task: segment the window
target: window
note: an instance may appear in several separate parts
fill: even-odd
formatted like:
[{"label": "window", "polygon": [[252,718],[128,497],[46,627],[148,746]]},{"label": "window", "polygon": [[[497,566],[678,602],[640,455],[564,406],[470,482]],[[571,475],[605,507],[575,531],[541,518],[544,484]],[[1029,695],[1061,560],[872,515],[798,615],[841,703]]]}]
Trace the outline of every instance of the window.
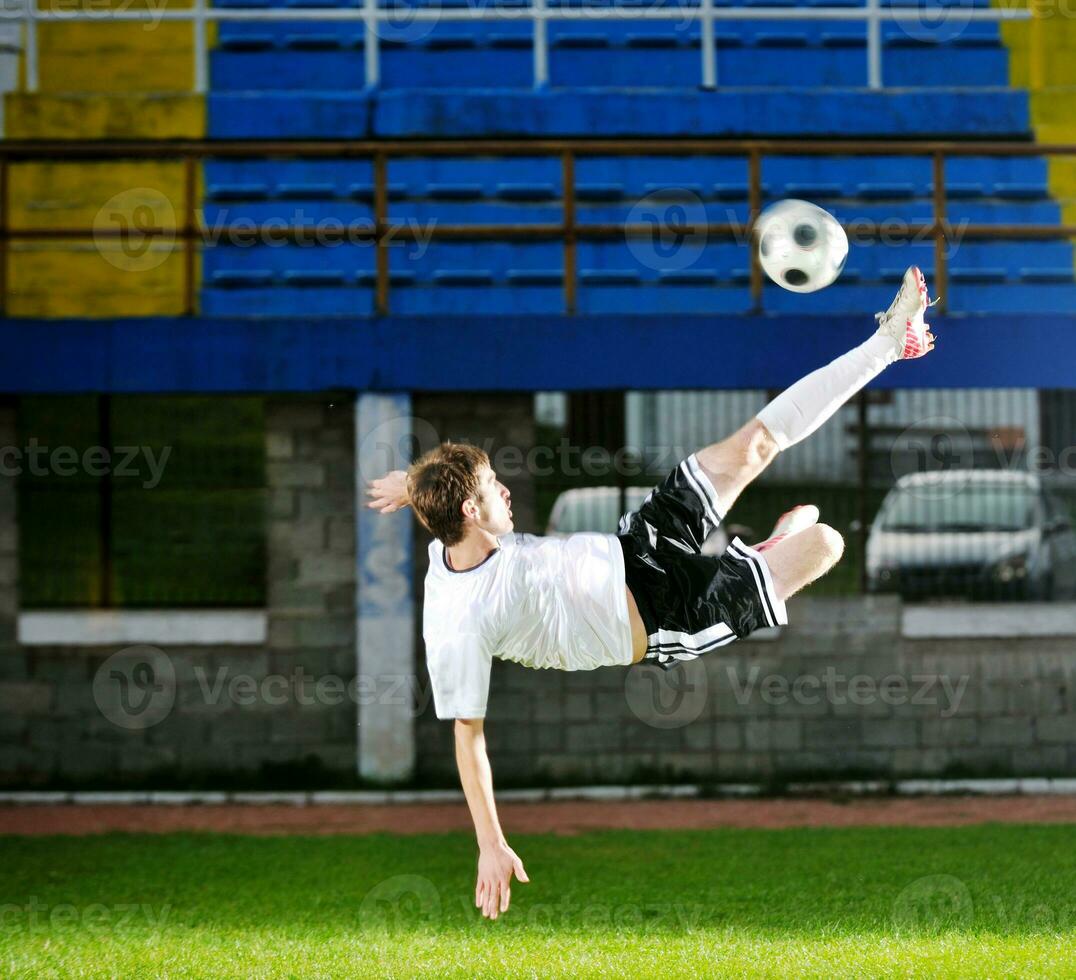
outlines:
[{"label": "window", "polygon": [[130,396],[28,397],[19,402],[19,453],[20,597],[23,608],[110,607],[142,608],[261,606],[265,597],[265,475],[263,402],[256,397]]}]

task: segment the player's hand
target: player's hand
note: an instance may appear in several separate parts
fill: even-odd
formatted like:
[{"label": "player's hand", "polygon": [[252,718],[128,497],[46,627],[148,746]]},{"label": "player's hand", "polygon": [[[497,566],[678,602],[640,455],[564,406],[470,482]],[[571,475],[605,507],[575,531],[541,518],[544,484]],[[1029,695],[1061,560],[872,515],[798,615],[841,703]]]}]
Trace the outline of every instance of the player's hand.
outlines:
[{"label": "player's hand", "polygon": [[384,477],[370,481],[367,485],[367,495],[371,498],[366,506],[383,514],[392,514],[409,504],[406,483],[406,473],[400,469],[389,473]]},{"label": "player's hand", "polygon": [[520,859],[506,843],[482,849],[480,853],[475,898],[475,905],[482,910],[483,916],[495,921],[499,914],[508,910],[511,896],[510,884],[513,874],[522,882],[530,882]]}]

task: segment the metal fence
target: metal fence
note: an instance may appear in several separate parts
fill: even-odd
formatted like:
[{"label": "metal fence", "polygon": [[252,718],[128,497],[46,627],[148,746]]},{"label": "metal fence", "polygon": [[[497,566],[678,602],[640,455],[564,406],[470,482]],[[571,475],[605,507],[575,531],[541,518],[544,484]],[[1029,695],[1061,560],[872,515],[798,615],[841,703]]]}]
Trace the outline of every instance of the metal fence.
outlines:
[{"label": "metal fence", "polygon": [[[958,157],[1076,157],[1076,144],[1043,144],[985,141],[924,141],[655,139],[575,140],[259,141],[0,141],[0,314],[7,310],[7,251],[13,241],[122,240],[131,233],[127,226],[11,227],[9,179],[12,166],[25,162],[142,160],[183,162],[184,172],[182,198],[169,208],[177,214],[177,227],[140,226],[138,235],[170,242],[184,253],[184,312],[197,313],[196,292],[199,247],[209,240],[197,196],[200,163],[214,159],[333,159],[373,161],[372,218],[369,227],[352,229],[356,239],[370,244],[376,251],[375,313],[391,312],[389,254],[391,246],[415,241],[419,231],[433,240],[558,241],[562,244],[564,313],[576,313],[578,278],[576,251],[578,241],[654,240],[654,222],[580,222],[577,205],[575,167],[582,157],[736,157],[744,160],[748,200],[747,222],[694,220],[688,233],[707,241],[747,241],[763,203],[763,162],[770,157],[815,156],[928,158],[932,165],[930,222],[901,222],[899,228],[874,220],[856,221],[853,231],[863,241],[930,241],[934,248],[934,292],[942,298],[939,312],[944,312],[948,287],[948,250],[956,235],[948,217],[947,162]],[[559,159],[562,177],[561,221],[540,223],[434,223],[421,230],[389,220],[389,170],[394,160],[424,157],[548,157]],[[959,240],[1060,240],[1076,238],[1076,224],[1028,224],[962,223]],[[317,228],[273,225],[215,228],[216,241],[267,233],[317,239]],[[750,288],[755,311],[763,311],[763,275],[756,250],[744,258],[750,269]]]},{"label": "metal fence", "polygon": [[[0,10],[0,20],[23,22],[27,91],[36,92],[39,86],[38,24],[61,21],[190,22],[193,34],[194,64],[193,92],[201,94],[208,90],[208,24],[229,21],[256,22],[287,21],[324,22],[358,22],[364,24],[365,88],[376,88],[380,82],[379,52],[383,33],[394,24],[482,21],[528,21],[533,29],[533,87],[542,89],[549,81],[547,26],[551,21],[612,20],[683,21],[700,23],[701,87],[711,89],[718,87],[719,60],[714,28],[716,22],[730,20],[864,22],[867,30],[865,68],[868,87],[882,89],[882,23],[922,23],[925,11],[917,7],[883,6],[882,0],[865,0],[864,7],[717,7],[714,0],[626,7],[599,6],[595,3],[559,5],[537,0],[517,5],[495,4],[415,6],[366,0],[356,8],[250,9],[210,7],[205,0],[193,0],[189,10],[99,10],[39,9],[36,0],[24,0],[22,8]],[[973,21],[1033,21],[1032,47],[1032,86],[1041,83],[1043,12],[1040,2],[1024,8],[1001,7],[976,9],[960,6],[950,15],[961,24]]]},{"label": "metal fence", "polygon": [[[731,508],[725,524],[705,545],[706,553],[721,554],[730,535],[752,544],[766,539],[776,518],[795,504],[813,503],[846,540],[846,554],[838,566],[811,589],[820,594],[895,593],[915,602],[942,599],[1048,601],[1076,598],[1076,389],[872,390],[847,405],[811,438],[780,455]],[[549,450],[542,458],[555,464],[529,474],[536,487],[538,529],[556,535],[588,530],[615,533],[620,514],[637,506],[645,493],[687,454],[734,431],[766,403],[772,393],[760,390],[702,392],[546,393],[536,398],[537,439]]]}]

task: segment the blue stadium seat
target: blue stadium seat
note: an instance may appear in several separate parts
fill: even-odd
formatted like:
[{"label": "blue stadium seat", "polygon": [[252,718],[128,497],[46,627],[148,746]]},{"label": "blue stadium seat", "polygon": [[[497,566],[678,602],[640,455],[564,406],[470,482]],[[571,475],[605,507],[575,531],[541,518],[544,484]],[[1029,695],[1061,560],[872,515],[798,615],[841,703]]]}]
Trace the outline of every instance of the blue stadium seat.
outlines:
[{"label": "blue stadium seat", "polygon": [[270,289],[203,289],[200,298],[200,308],[203,315],[220,317],[341,316],[369,316],[374,312],[373,290],[350,287],[343,287],[330,289],[277,287]]}]

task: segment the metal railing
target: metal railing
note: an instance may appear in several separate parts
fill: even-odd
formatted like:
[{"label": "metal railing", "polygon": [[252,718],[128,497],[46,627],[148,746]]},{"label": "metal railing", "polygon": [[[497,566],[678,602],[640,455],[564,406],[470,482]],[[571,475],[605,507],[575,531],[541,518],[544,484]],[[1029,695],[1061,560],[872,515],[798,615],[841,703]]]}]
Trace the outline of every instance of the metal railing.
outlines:
[{"label": "metal railing", "polygon": [[[170,236],[184,252],[184,310],[188,316],[196,312],[198,246],[208,238],[196,195],[199,162],[212,158],[334,158],[372,161],[373,171],[373,218],[368,228],[355,230],[356,237],[376,249],[375,313],[383,316],[391,311],[389,250],[394,243],[415,241],[419,231],[405,223],[392,224],[389,212],[389,166],[393,159],[432,157],[555,157],[560,159],[562,180],[561,221],[526,224],[432,224],[421,232],[435,240],[558,241],[562,242],[564,313],[575,313],[578,277],[576,246],[580,240],[652,239],[655,233],[654,223],[612,223],[580,222],[577,210],[574,168],[579,157],[669,156],[686,157],[729,156],[744,157],[748,192],[748,222],[692,222],[690,229],[670,228],[675,233],[687,232],[706,240],[749,242],[752,224],[763,206],[762,166],[766,156],[893,156],[926,158],[932,161],[932,216],[929,222],[906,222],[899,230],[887,222],[856,221],[854,233],[868,239],[932,241],[935,250],[934,292],[940,296],[943,312],[948,292],[948,249],[955,231],[947,216],[946,163],[949,158],[976,156],[1019,157],[1076,156],[1076,144],[1042,145],[1008,142],[956,142],[672,139],[576,140],[392,141],[180,141],[174,142],[0,141],[0,316],[7,310],[7,256],[11,242],[120,239],[131,232],[124,228],[79,227],[11,228],[10,171],[14,163],[55,159],[90,161],[125,159],[183,161],[183,202],[175,208],[178,228],[138,228],[140,236]],[[1076,240],[1076,224],[961,224],[960,239]],[[762,310],[763,276],[756,249],[749,249],[751,295],[755,310]],[[265,231],[316,240],[317,229],[292,225],[285,230],[274,224],[242,228],[242,236]],[[227,240],[233,228],[216,228],[217,240]]]},{"label": "metal railing", "polygon": [[[882,89],[882,23],[889,22],[916,24],[925,20],[923,8],[883,7],[881,0],[865,0],[864,7],[714,7],[714,0],[697,0],[697,6],[685,5],[690,0],[676,0],[672,6],[633,7],[547,6],[547,0],[529,0],[529,5],[516,7],[487,6],[414,8],[380,6],[379,0],[364,0],[360,8],[242,9],[208,7],[207,0],[192,0],[192,8],[176,10],[38,10],[36,0],[23,0],[23,10],[0,10],[0,20],[21,21],[24,25],[26,91],[39,91],[38,24],[57,21],[190,22],[193,33],[194,68],[193,91],[202,95],[209,89],[207,24],[226,22],[356,22],[364,24],[365,88],[372,89],[380,85],[380,45],[385,28],[401,22],[408,24],[488,21],[531,21],[533,36],[533,87],[542,88],[549,84],[549,52],[547,25],[552,21],[610,20],[699,22],[700,26],[701,84],[706,90],[718,87],[718,48],[714,28],[717,21],[861,21],[866,23],[866,72],[869,89]],[[1042,43],[1042,0],[1031,0],[1029,8],[939,8],[950,13],[955,31],[970,22],[1032,21],[1032,87],[1041,85]]]}]

